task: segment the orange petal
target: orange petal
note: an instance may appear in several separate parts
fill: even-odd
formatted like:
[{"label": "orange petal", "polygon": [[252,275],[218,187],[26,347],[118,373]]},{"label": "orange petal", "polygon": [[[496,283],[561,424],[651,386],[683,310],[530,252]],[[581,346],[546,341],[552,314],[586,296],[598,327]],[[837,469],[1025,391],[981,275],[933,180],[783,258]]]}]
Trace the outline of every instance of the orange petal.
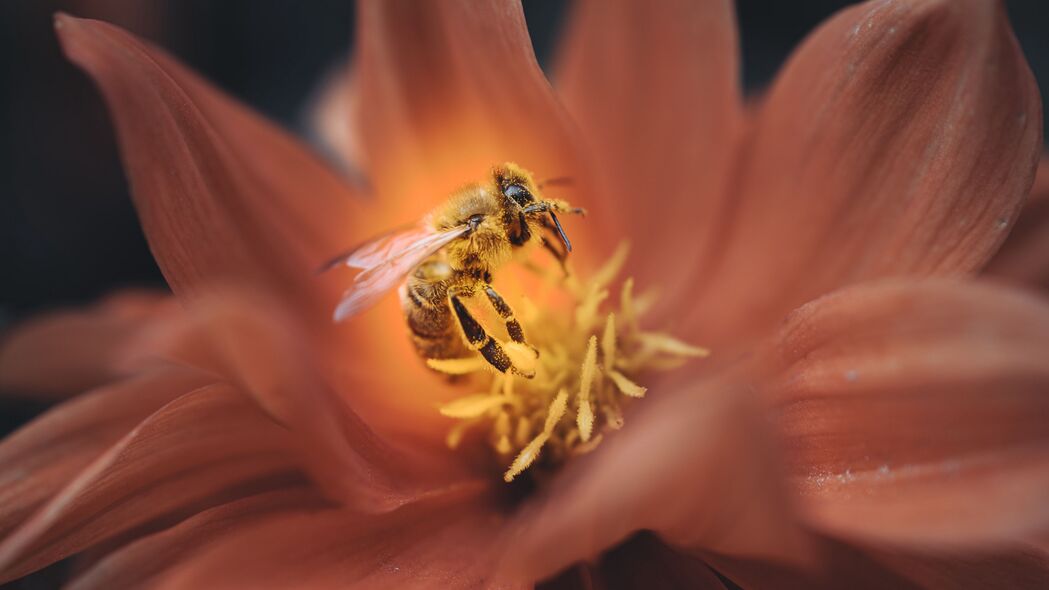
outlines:
[{"label": "orange petal", "polygon": [[1049,305],[1039,298],[993,286],[940,280],[917,283],[893,282],[850,289],[809,304],[793,314],[772,346],[780,371],[769,394],[783,435],[790,473],[805,502],[806,518],[814,525],[837,534],[932,546],[972,546],[1018,539],[1049,528],[1049,362]]},{"label": "orange petal", "polygon": [[1029,201],[1021,212],[1019,218],[1002,247],[988,265],[985,272],[993,276],[1023,285],[1038,288],[1044,291],[1049,290],[1049,156],[1043,156]]},{"label": "orange petal", "polygon": [[[314,272],[322,262],[354,241],[352,234],[359,206],[337,176],[287,134],[206,83],[164,52],[109,24],[57,15],[55,24],[66,55],[95,79],[108,103],[114,120],[132,192],[150,246],[166,279],[178,295],[200,292],[209,281],[246,279],[262,288],[301,299],[316,295],[318,282]],[[300,311],[327,320],[330,311],[322,306],[303,306]]]},{"label": "orange petal", "polygon": [[472,496],[452,502],[414,504],[382,516],[364,516],[348,511],[322,511],[312,515],[281,517],[229,536],[192,560],[174,569],[155,586],[162,589],[193,588],[297,587],[314,589],[359,588],[519,588],[530,587],[523,584],[493,585],[492,541],[499,530],[500,519],[487,501]]},{"label": "orange petal", "polygon": [[740,94],[738,42],[732,2],[725,0],[669,0],[653,6],[628,0],[587,0],[576,3],[556,72],[557,89],[572,117],[578,123],[597,172],[595,209],[604,217],[610,234],[633,240],[632,272],[641,285],[656,283],[667,293],[696,280],[690,272],[701,266],[701,257],[710,253],[723,213],[725,190],[743,122],[743,108]]},{"label": "orange petal", "polygon": [[276,515],[289,512],[315,511],[324,505],[314,489],[298,487],[291,488],[252,496],[201,512],[171,528],[138,540],[113,552],[76,578],[70,586],[70,590],[108,590],[114,588],[146,587],[162,574],[210,545],[228,536]]},{"label": "orange petal", "polygon": [[158,317],[177,313],[170,296],[141,292],[128,292],[109,297],[87,310],[61,311],[34,318],[16,327],[4,336],[0,346],[0,391],[14,395],[30,395],[47,399],[60,399],[111,382],[120,375],[127,344],[141,332],[143,326]]},{"label": "orange petal", "polygon": [[725,380],[681,384],[648,401],[626,420],[630,426],[608,437],[594,453],[576,459],[559,474],[545,494],[517,517],[506,567],[542,579],[579,560],[591,558],[641,529],[653,529],[672,545],[684,549],[712,549],[734,554],[755,555],[787,560],[804,557],[804,539],[792,525],[792,515],[762,436],[763,426],[749,410],[744,389]]},{"label": "orange petal", "polygon": [[264,296],[237,291],[227,291],[196,301],[189,309],[189,319],[167,336],[167,343],[153,342],[153,348],[166,349],[166,356],[209,371],[234,384],[250,396],[270,416],[290,431],[312,475],[334,500],[353,503],[358,509],[384,511],[467,477],[462,466],[448,463],[446,450],[442,448],[439,455],[396,448],[376,434],[330,386],[314,359],[318,354],[302,329],[280,305]]},{"label": "orange petal", "polygon": [[72,479],[93,460],[104,452],[143,419],[167,402],[210,381],[198,373],[177,369],[168,369],[138,376],[82,395],[45,413],[0,442],[0,538],[5,537]]},{"label": "orange petal", "polygon": [[758,115],[746,162],[740,166],[734,215],[720,244],[725,249],[716,271],[704,281],[710,288],[697,305],[705,329],[720,336],[739,338],[769,325],[796,306],[839,287],[879,276],[961,274],[980,268],[1004,240],[1030,188],[1041,147],[1042,114],[1038,89],[1013,35],[1001,3],[984,0],[901,0],[893,2],[872,1],[844,10],[810,36],[784,68]]},{"label": "orange petal", "polygon": [[226,384],[213,384],[187,393],[155,412],[79,473],[56,495],[0,543],[0,581],[14,579],[126,531],[190,506],[206,503],[209,498],[237,487],[271,486],[265,482],[294,474],[295,466],[291,456],[288,435],[241,393]]},{"label": "orange petal", "polygon": [[[493,165],[512,160],[544,178],[577,174],[573,145],[564,114],[536,62],[519,0],[452,0],[445,2],[366,0],[358,2],[356,80],[360,93],[352,123],[359,136],[366,172],[383,200],[383,214],[376,221],[378,229],[414,221],[462,184],[483,178]],[[584,200],[566,195],[575,202]]]}]

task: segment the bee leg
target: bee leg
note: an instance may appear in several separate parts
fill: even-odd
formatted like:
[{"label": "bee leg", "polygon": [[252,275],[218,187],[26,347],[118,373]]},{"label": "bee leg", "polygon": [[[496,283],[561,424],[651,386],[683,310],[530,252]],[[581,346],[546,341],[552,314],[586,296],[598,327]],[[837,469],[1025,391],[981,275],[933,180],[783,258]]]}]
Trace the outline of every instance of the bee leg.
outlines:
[{"label": "bee leg", "polygon": [[537,349],[526,341],[522,327],[515,317],[514,311],[505,301],[499,293],[490,284],[484,286],[485,292],[493,307],[504,322],[509,336],[514,342],[528,346],[534,352],[537,358],[539,353]]},{"label": "bee leg", "polygon": [[551,253],[553,257],[557,260],[565,276],[569,276],[569,272],[566,264],[567,252],[562,249],[560,249],[544,236],[540,236],[540,242],[544,249]]},{"label": "bee leg", "polygon": [[451,304],[471,350],[477,350],[487,362],[502,373],[506,373],[511,370],[527,378],[531,378],[534,374],[525,374],[514,368],[511,359],[495,339],[488,335],[481,324],[473,317],[457,295],[452,294],[450,298]]}]

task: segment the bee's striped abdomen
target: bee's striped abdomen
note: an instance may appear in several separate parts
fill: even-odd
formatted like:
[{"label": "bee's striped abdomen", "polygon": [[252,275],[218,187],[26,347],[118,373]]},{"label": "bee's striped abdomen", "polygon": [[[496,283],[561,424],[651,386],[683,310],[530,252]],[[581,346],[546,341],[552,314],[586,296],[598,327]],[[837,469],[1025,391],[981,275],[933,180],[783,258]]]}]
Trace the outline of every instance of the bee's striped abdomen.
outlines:
[{"label": "bee's striped abdomen", "polygon": [[448,304],[448,281],[451,277],[451,270],[445,263],[438,261],[430,261],[422,265],[410,275],[401,292],[402,307],[410,331],[413,344],[420,355],[425,359],[445,359],[465,356],[470,352],[464,342],[456,320]]}]

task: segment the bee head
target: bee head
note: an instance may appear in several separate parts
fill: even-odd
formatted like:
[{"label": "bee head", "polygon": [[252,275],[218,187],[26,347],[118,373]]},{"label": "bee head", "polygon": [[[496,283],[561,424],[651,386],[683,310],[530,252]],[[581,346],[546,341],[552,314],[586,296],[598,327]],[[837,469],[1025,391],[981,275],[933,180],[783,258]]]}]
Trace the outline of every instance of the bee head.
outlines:
[{"label": "bee head", "polygon": [[497,186],[503,197],[506,210],[505,219],[512,244],[520,245],[528,241],[533,235],[533,228],[547,227],[555,232],[567,251],[571,252],[571,245],[555,213],[563,209],[560,203],[555,201],[548,201],[536,197],[538,189],[531,175],[514,164],[508,163],[494,169],[493,174]]}]

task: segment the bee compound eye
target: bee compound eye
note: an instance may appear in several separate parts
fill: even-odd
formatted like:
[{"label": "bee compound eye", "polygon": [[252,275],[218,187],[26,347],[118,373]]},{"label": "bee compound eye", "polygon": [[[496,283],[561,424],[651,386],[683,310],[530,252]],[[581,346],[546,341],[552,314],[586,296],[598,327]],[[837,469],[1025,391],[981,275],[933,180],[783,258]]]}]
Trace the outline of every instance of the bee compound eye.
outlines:
[{"label": "bee compound eye", "polygon": [[523,206],[525,204],[533,200],[532,196],[527,189],[517,184],[511,184],[506,187],[503,192],[506,197],[511,199]]}]

